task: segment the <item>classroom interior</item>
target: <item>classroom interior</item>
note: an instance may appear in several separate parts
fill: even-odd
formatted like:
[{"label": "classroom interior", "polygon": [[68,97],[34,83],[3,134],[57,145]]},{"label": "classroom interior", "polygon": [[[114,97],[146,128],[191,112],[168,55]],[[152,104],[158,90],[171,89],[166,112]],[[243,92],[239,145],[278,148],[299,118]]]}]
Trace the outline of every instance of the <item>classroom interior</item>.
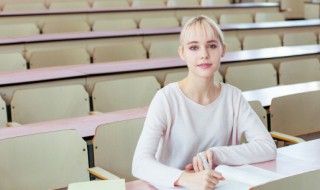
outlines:
[{"label": "classroom interior", "polygon": [[[72,183],[101,179],[125,179],[125,189],[130,190],[155,190],[153,186],[132,176],[131,167],[134,150],[143,127],[149,104],[157,91],[170,83],[179,81],[188,75],[187,65],[178,56],[179,36],[181,29],[188,19],[196,15],[206,15],[214,20],[220,27],[224,34],[227,51],[214,78],[216,82],[232,84],[241,90],[244,96],[270,133],[277,145],[279,158],[275,161],[256,166],[288,176],[313,172],[309,177],[320,178],[320,0],[67,0],[0,0],[0,152],[0,189],[7,190],[29,189],[35,190],[52,189],[65,189]],[[297,177],[276,186],[285,189],[298,189],[303,187],[295,184],[291,181],[305,180],[305,177]],[[320,184],[314,180],[310,183],[304,182],[303,189],[318,189]],[[272,185],[264,187],[258,187],[253,189],[272,189]]]}]

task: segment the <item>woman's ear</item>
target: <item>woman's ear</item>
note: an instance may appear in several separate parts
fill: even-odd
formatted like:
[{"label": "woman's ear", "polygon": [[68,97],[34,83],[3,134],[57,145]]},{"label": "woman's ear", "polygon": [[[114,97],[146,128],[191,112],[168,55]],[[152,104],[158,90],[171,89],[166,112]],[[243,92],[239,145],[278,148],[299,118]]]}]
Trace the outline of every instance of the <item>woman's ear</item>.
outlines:
[{"label": "woman's ear", "polygon": [[222,57],[224,57],[227,47],[225,43],[224,45],[223,43],[222,47],[221,51],[222,49],[221,56]]},{"label": "woman's ear", "polygon": [[183,46],[179,46],[178,51],[179,55],[182,60],[185,60],[184,53],[184,51]]}]

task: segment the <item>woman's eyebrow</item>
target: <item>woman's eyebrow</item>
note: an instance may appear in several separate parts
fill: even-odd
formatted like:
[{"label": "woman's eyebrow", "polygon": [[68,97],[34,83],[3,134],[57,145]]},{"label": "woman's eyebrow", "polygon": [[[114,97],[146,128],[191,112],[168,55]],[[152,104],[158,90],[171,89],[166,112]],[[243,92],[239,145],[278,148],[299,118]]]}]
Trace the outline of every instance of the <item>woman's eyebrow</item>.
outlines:
[{"label": "woman's eyebrow", "polygon": [[[216,40],[210,40],[205,43],[218,43],[218,41]],[[191,44],[195,44],[196,42],[196,44],[200,42],[197,41],[191,41],[187,43],[187,45]]]},{"label": "woman's eyebrow", "polygon": [[218,41],[216,40],[209,40],[211,41],[207,41],[207,43],[218,43]]},{"label": "woman's eyebrow", "polygon": [[195,43],[198,43],[198,41],[190,41],[192,42],[188,42],[187,45]]}]

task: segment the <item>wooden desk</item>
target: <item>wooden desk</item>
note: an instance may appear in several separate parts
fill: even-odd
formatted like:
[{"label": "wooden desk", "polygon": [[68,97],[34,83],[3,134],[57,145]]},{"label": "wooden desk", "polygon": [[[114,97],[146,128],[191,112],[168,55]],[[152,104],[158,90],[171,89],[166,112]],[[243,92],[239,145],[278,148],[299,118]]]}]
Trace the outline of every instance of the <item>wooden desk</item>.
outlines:
[{"label": "wooden desk", "polygon": [[[181,30],[180,26],[174,28],[152,29],[138,29],[119,31],[107,31],[89,32],[58,34],[45,34],[27,37],[5,38],[0,38],[0,45],[6,45],[29,44],[31,43],[39,46],[43,43],[56,42],[61,42],[61,45],[70,43],[75,44],[80,41],[84,44],[86,44],[95,39],[118,39],[125,38],[136,39],[141,38],[142,43],[149,44],[152,38],[163,39],[167,39],[171,36],[176,36],[176,40]],[[283,21],[275,22],[257,23],[235,24],[220,25],[221,30],[224,32],[225,36],[235,36],[241,39],[245,36],[256,34],[267,34],[271,33],[280,35],[281,36],[285,33],[304,31],[311,31],[317,33],[320,25],[320,20],[293,20],[291,21]],[[67,41],[63,43],[63,41]]]},{"label": "wooden desk", "polygon": [[42,24],[47,21],[54,20],[58,21],[63,19],[64,20],[78,20],[87,21],[90,23],[100,18],[106,19],[123,18],[133,18],[137,21],[143,18],[154,17],[177,16],[180,20],[182,15],[199,14],[200,11],[202,15],[203,14],[209,14],[219,16],[223,13],[231,12],[245,12],[253,14],[257,12],[279,12],[280,8],[279,3],[244,3],[240,4],[233,4],[221,6],[212,6],[204,7],[200,6],[190,7],[164,7],[142,8],[136,8],[128,7],[130,8],[106,9],[99,9],[77,10],[60,11],[58,10],[33,11],[21,13],[7,12],[0,12],[0,23],[10,23],[13,21],[21,21]]},{"label": "wooden desk", "polygon": [[[163,85],[166,74],[172,72],[186,71],[187,69],[186,64],[179,58],[158,58],[160,59],[137,60],[117,62],[98,63],[87,65],[76,65],[72,66],[32,69],[24,71],[0,73],[0,94],[8,105],[14,90],[25,88],[32,88],[46,86],[72,84],[80,84],[85,86],[90,96],[91,95],[95,82],[100,81],[123,78],[142,76],[155,76],[162,86]],[[263,63],[272,63],[277,68],[280,62],[300,59],[313,58],[320,58],[320,45],[310,45],[308,46],[302,46],[280,47],[257,50],[250,50],[226,53],[225,57],[222,59],[222,63],[220,67],[220,71],[224,77],[224,75],[228,66],[235,65],[256,64]]]},{"label": "wooden desk", "polygon": [[293,146],[289,146],[285,147],[279,149],[278,153],[281,154],[288,156],[293,157],[297,159],[309,162],[309,163],[314,164],[319,166],[320,164],[320,139],[315,139],[317,140],[313,140],[302,143],[297,144]]},{"label": "wooden desk", "polygon": [[320,19],[320,1],[316,2],[314,1],[308,1],[304,2],[304,18],[307,19]]},{"label": "wooden desk", "polygon": [[28,135],[46,132],[52,131],[56,131],[68,129],[76,129],[80,134],[84,138],[91,138],[94,136],[96,128],[100,125],[130,119],[145,117],[147,112],[147,107],[139,108],[127,110],[105,113],[81,117],[50,121],[30,124],[22,125],[18,127],[0,127],[0,139],[5,139],[15,137]]},{"label": "wooden desk", "polygon": [[[143,108],[140,108],[100,114],[80,117],[57,120],[28,124],[23,125],[18,127],[0,127],[0,139],[26,135],[37,133],[67,129],[74,129],[78,130],[83,138],[91,138],[94,136],[96,127],[102,124],[123,120],[136,118],[145,117],[147,113],[147,107]],[[269,107],[273,98],[293,94],[320,90],[320,81],[314,81],[316,82],[311,82],[289,85],[278,86],[274,87],[257,90],[242,92],[247,101],[251,101],[256,100],[260,101],[264,107]]]},{"label": "wooden desk", "polygon": [[[148,71],[154,70],[186,67],[186,64],[179,58],[156,58],[158,59],[136,60],[113,62],[98,63],[86,65],[79,65],[67,66],[44,68],[40,68],[23,71],[0,73],[0,87],[35,82],[40,82],[50,80],[65,79],[74,78],[113,74]],[[320,58],[320,45],[308,45],[306,46],[298,46],[282,47],[268,48],[256,50],[249,50],[226,53],[225,57],[222,59],[220,71],[224,74],[226,67],[230,64],[256,63],[260,61],[275,63],[280,63],[279,59],[281,60],[296,59],[301,56],[303,57],[307,56]]]},{"label": "wooden desk", "polygon": [[[320,153],[319,149],[320,145],[320,139],[316,140],[310,141],[277,149],[277,156],[276,160],[261,163],[253,164],[254,166],[265,169],[270,171],[275,172],[284,176],[289,176],[319,169],[320,169]],[[126,190],[155,190],[155,188],[146,182],[141,180],[136,180],[138,181],[126,182]]]},{"label": "wooden desk", "polygon": [[273,98],[278,97],[294,94],[305,92],[319,91],[320,89],[320,81],[316,81],[312,82],[302,83],[297,84],[287,85],[278,86],[255,90],[243,92],[243,94],[247,101],[253,101],[257,100],[261,102],[262,106],[266,107],[270,106]]}]

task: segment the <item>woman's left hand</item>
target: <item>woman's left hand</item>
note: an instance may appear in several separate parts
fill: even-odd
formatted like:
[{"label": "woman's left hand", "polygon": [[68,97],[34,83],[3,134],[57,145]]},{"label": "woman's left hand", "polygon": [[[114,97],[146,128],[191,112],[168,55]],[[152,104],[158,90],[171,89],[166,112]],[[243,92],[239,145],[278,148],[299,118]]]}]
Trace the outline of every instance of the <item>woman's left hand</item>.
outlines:
[{"label": "woman's left hand", "polygon": [[[195,156],[194,155],[193,162],[194,163],[186,165],[185,168],[186,170],[190,171],[194,170],[194,172],[198,172],[202,171],[206,169],[202,160],[199,155]],[[214,154],[212,150],[208,150],[200,153],[198,154],[202,154],[209,164],[210,169],[214,168],[213,167],[213,158]]]}]

